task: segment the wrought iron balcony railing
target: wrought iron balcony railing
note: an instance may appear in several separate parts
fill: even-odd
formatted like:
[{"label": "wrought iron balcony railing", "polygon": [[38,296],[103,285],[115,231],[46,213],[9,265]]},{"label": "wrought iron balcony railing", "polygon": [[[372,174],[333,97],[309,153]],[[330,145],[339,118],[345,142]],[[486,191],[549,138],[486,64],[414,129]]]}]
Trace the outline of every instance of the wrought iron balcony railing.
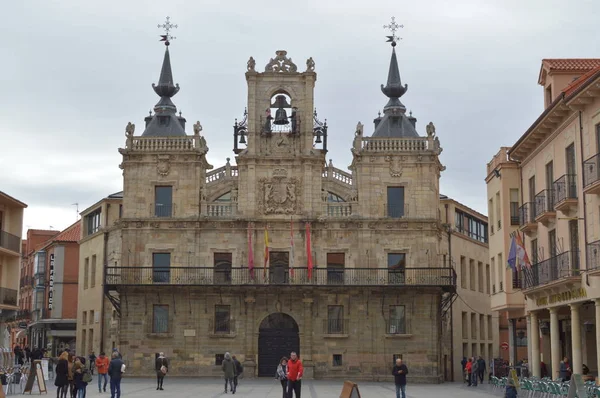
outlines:
[{"label": "wrought iron balcony railing", "polygon": [[539,217],[545,213],[550,212],[554,212],[554,194],[553,189],[545,189],[538,193],[535,197],[535,218]]},{"label": "wrought iron balcony railing", "polygon": [[17,253],[20,253],[20,244],[21,240],[20,240],[19,236],[14,235],[9,233],[5,231],[0,231],[0,247],[10,250]]},{"label": "wrought iron balcony railing", "polygon": [[535,222],[535,202],[527,202],[529,203],[524,203],[519,209],[519,215],[520,225],[523,226],[527,224]]},{"label": "wrought iron balcony railing", "polygon": [[585,188],[599,181],[600,181],[600,154],[597,154],[592,157],[588,159],[583,162],[583,183]]},{"label": "wrought iron balcony railing", "polygon": [[172,217],[173,211],[172,213],[173,208],[172,204],[155,204],[155,217]]},{"label": "wrought iron balcony railing", "polygon": [[587,261],[586,268],[589,270],[595,270],[600,269],[600,240],[598,240],[587,244],[586,251],[587,249]]},{"label": "wrought iron balcony railing", "polygon": [[560,279],[580,275],[579,264],[579,250],[573,250],[571,251],[566,251],[536,264],[532,265],[531,269],[526,268],[522,270],[523,274],[523,284],[525,289],[533,288],[539,286],[553,282]]},{"label": "wrought iron balcony railing", "polygon": [[332,319],[323,319],[323,334],[332,334],[334,335],[339,334],[349,334],[349,319],[340,319],[334,318]]},{"label": "wrought iron balcony railing", "polygon": [[577,191],[576,174],[565,174],[556,180],[553,184],[554,198],[554,202],[555,206],[566,200],[571,199],[577,199]]},{"label": "wrought iron balcony railing", "polygon": [[310,279],[307,268],[297,268],[291,269],[280,267],[274,267],[267,269],[260,267],[250,270],[246,267],[238,267],[227,269],[222,269],[211,267],[176,267],[164,268],[142,267],[107,267],[105,279],[106,286],[176,285],[190,286],[289,285],[326,286],[422,286],[456,287],[456,272],[451,268],[443,268],[439,267],[394,269],[380,268],[346,268],[342,270],[336,270],[333,274],[331,269],[323,268],[314,268]]},{"label": "wrought iron balcony railing", "polygon": [[17,303],[18,291],[14,289],[4,288],[6,287],[0,287],[0,304],[13,306],[17,306]]}]

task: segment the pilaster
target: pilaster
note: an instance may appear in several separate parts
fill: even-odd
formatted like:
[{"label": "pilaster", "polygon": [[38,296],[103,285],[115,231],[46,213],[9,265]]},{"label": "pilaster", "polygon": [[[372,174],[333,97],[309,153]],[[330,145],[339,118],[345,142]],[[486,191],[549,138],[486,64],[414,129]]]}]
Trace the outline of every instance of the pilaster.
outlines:
[{"label": "pilaster", "polygon": [[314,379],[314,364],[312,360],[312,353],[313,349],[312,345],[313,335],[313,319],[312,308],[314,300],[313,298],[303,298],[304,310],[304,341],[302,342],[301,349],[302,361],[304,368],[304,378],[309,379]]},{"label": "pilaster", "polygon": [[246,311],[245,324],[245,359],[243,365],[245,370],[244,375],[249,378],[254,378],[256,375],[256,356],[254,344],[254,338],[255,334],[254,327],[255,322],[254,321],[255,303],[256,301],[254,297],[246,297],[245,300]]}]

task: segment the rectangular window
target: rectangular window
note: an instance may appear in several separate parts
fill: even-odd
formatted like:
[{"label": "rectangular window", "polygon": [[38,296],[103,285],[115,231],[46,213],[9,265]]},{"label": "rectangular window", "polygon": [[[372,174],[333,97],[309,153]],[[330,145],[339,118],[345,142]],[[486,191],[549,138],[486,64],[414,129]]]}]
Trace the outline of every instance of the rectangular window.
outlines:
[{"label": "rectangular window", "polygon": [[469,357],[471,356],[468,351],[468,343],[463,343],[463,356],[465,357]]},{"label": "rectangular window", "polygon": [[472,356],[478,356],[477,349],[477,345],[478,344],[474,343],[472,345]]},{"label": "rectangular window", "polygon": [[[517,335],[515,338],[516,346],[519,347],[527,347],[527,337],[526,335],[521,338]],[[526,333],[526,332],[525,330],[521,330]]]},{"label": "rectangular window", "polygon": [[89,331],[89,333],[88,352],[93,350],[94,330],[90,328]]},{"label": "rectangular window", "polygon": [[83,329],[82,332],[82,352],[87,352],[86,350],[87,332],[86,334],[87,330],[85,329]]},{"label": "rectangular window", "polygon": [[152,333],[168,333],[169,315],[169,305],[153,305],[153,326]]},{"label": "rectangular window", "polygon": [[404,192],[404,187],[387,187],[387,216],[393,218],[400,218],[404,217],[405,213]]},{"label": "rectangular window", "polygon": [[473,313],[471,313],[471,332],[470,336],[472,340],[476,340],[477,338],[477,318],[476,320],[477,314]]},{"label": "rectangular window", "polygon": [[332,362],[332,366],[336,367],[338,366],[342,366],[342,354],[333,354]]},{"label": "rectangular window", "polygon": [[473,259],[469,259],[470,286],[470,290],[475,291],[476,289],[476,272],[475,263]]},{"label": "rectangular window", "polygon": [[344,327],[343,306],[339,305],[328,305],[327,324],[327,334],[345,334]]},{"label": "rectangular window", "polygon": [[215,366],[221,366],[224,359],[224,354],[215,354]]},{"label": "rectangular window", "polygon": [[171,217],[173,208],[172,203],[172,186],[155,186],[155,217]]},{"label": "rectangular window", "polygon": [[96,255],[93,255],[92,257],[91,266],[90,285],[91,288],[95,287],[96,281]]},{"label": "rectangular window", "polygon": [[551,161],[546,164],[545,168],[546,178],[546,200],[547,202],[545,211],[552,211],[554,207],[553,182],[554,184],[553,161]]},{"label": "rectangular window", "polygon": [[99,231],[101,226],[101,207],[85,216],[85,223],[87,235],[91,235]]},{"label": "rectangular window", "polygon": [[487,320],[488,328],[487,326],[488,334],[488,339],[491,340],[493,339],[492,319],[492,317],[491,315],[487,315]]},{"label": "rectangular window", "polygon": [[566,166],[567,174],[571,175],[575,175],[576,173],[575,148],[574,143],[572,143],[565,149],[566,161]]},{"label": "rectangular window", "polygon": [[[535,176],[533,176],[529,178],[528,182],[529,192],[529,196],[528,201],[532,203],[532,207],[534,205],[536,190],[536,185]],[[532,217],[531,213],[529,216]],[[535,212],[532,213],[535,214]]]},{"label": "rectangular window", "polygon": [[485,267],[486,269],[485,277],[486,279],[486,287],[485,292],[486,294],[490,294],[491,290],[491,274],[490,265],[488,264],[487,263]]},{"label": "rectangular window", "polygon": [[83,311],[82,316],[82,325],[87,325],[87,311]]},{"label": "rectangular window", "polygon": [[480,340],[485,340],[485,317],[483,314],[479,314],[479,336]]},{"label": "rectangular window", "polygon": [[478,262],[478,291],[483,293],[484,291],[484,273],[483,264],[482,262]]},{"label": "rectangular window", "polygon": [[503,292],[504,290],[504,283],[505,269],[506,265],[503,262],[503,257],[502,253],[498,253],[498,262],[497,267],[498,265],[499,281],[499,291]]},{"label": "rectangular window", "polygon": [[510,189],[510,213],[511,225],[514,226],[519,225],[519,190],[517,189]]},{"label": "rectangular window", "polygon": [[494,211],[493,198],[490,198],[488,204],[488,213],[489,217],[488,220],[490,224],[490,232],[493,233],[494,233]]},{"label": "rectangular window", "polygon": [[91,326],[94,322],[95,316],[95,312],[94,310],[90,310],[89,313],[89,323]]},{"label": "rectangular window", "polygon": [[462,333],[463,339],[468,339],[468,316],[467,312],[462,312]]},{"label": "rectangular window", "polygon": [[405,253],[387,253],[388,267],[388,283],[391,285],[397,285],[405,283],[405,279],[406,257]]},{"label": "rectangular window", "polygon": [[327,253],[327,285],[343,285],[344,283],[345,254],[346,253]]},{"label": "rectangular window", "polygon": [[215,284],[231,284],[232,268],[232,253],[214,253],[214,262]]},{"label": "rectangular window", "polygon": [[491,343],[489,344],[488,345],[488,358],[493,359],[494,357],[493,348],[493,344]]},{"label": "rectangular window", "polygon": [[460,259],[461,283],[461,288],[466,289],[467,289],[467,279],[468,275],[466,265],[466,258],[463,256],[461,256]]},{"label": "rectangular window", "polygon": [[496,211],[497,229],[500,230],[501,228],[501,216],[502,218],[501,211],[501,199],[500,192],[497,192],[496,195],[496,204],[495,202]]},{"label": "rectangular window", "polygon": [[388,334],[406,334],[406,317],[405,306],[401,305],[394,305],[390,306],[389,313],[389,327]]},{"label": "rectangular window", "polygon": [[231,326],[230,307],[229,305],[215,305],[215,316],[214,333],[230,333],[232,330]]},{"label": "rectangular window", "polygon": [[119,204],[119,213],[118,217],[121,218],[122,218],[123,212],[123,205],[121,204]]},{"label": "rectangular window", "polygon": [[579,220],[569,220],[568,224],[569,230],[569,238],[571,254],[571,269],[579,269],[579,233],[578,226]]},{"label": "rectangular window", "polygon": [[531,258],[530,260],[532,264],[537,264],[538,262],[538,243],[537,239],[532,239],[531,242],[531,252],[530,254]]},{"label": "rectangular window", "polygon": [[463,233],[465,232],[463,216],[463,213],[457,210],[455,212],[455,228],[458,232]]},{"label": "rectangular window", "polygon": [[486,222],[482,221],[471,215],[463,212],[459,210],[455,210],[455,218],[456,230],[472,239],[474,239],[484,243],[488,243],[488,225]]},{"label": "rectangular window", "polygon": [[595,126],[596,132],[596,153],[599,154],[600,154],[600,124],[598,124]]},{"label": "rectangular window", "polygon": [[495,262],[495,257],[491,257],[491,268],[492,288],[492,294],[495,294],[496,292],[496,274],[497,276]]},{"label": "rectangular window", "polygon": [[549,253],[549,257],[551,258],[556,256],[557,254],[556,236],[556,232],[553,228],[553,230],[548,231],[548,237]]},{"label": "rectangular window", "polygon": [[88,289],[89,285],[89,258],[85,258],[84,263],[84,280],[83,287],[84,289]]},{"label": "rectangular window", "polygon": [[286,251],[287,252],[269,252],[269,271],[270,283],[275,284],[285,284],[289,283],[289,260],[290,253]]},{"label": "rectangular window", "polygon": [[153,269],[153,283],[170,283],[170,267],[171,253],[152,253]]}]

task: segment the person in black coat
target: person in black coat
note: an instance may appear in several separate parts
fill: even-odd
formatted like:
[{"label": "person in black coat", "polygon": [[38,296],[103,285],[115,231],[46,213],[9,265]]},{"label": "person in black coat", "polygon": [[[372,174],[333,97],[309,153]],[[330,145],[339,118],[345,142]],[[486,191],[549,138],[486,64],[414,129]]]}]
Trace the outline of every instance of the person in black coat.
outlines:
[{"label": "person in black coat", "polygon": [[58,387],[57,390],[57,398],[66,398],[69,389],[68,370],[68,353],[63,352],[59,358],[55,371],[55,380],[54,384]]},{"label": "person in black coat", "polygon": [[396,364],[393,368],[392,373],[395,379],[396,395],[397,398],[406,398],[406,376],[408,372],[407,366],[404,364],[400,358],[396,359]]},{"label": "person in black coat", "polygon": [[155,368],[157,375],[157,390],[163,390],[163,384],[165,376],[168,371],[168,362],[165,357],[163,352],[160,352],[158,357],[156,359],[155,364]]}]

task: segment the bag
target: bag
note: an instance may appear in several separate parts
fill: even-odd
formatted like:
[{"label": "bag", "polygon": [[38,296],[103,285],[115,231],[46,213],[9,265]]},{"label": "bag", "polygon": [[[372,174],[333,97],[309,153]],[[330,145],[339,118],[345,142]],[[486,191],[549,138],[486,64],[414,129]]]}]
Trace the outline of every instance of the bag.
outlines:
[{"label": "bag", "polygon": [[124,364],[122,364],[121,369],[121,373],[125,373],[126,365]]},{"label": "bag", "polygon": [[83,375],[83,382],[88,383],[90,383],[92,380],[93,379],[92,376],[89,372],[85,371]]},{"label": "bag", "polygon": [[166,366],[162,365],[164,366],[161,366],[160,371],[164,374],[168,373],[167,372],[167,370]]}]

